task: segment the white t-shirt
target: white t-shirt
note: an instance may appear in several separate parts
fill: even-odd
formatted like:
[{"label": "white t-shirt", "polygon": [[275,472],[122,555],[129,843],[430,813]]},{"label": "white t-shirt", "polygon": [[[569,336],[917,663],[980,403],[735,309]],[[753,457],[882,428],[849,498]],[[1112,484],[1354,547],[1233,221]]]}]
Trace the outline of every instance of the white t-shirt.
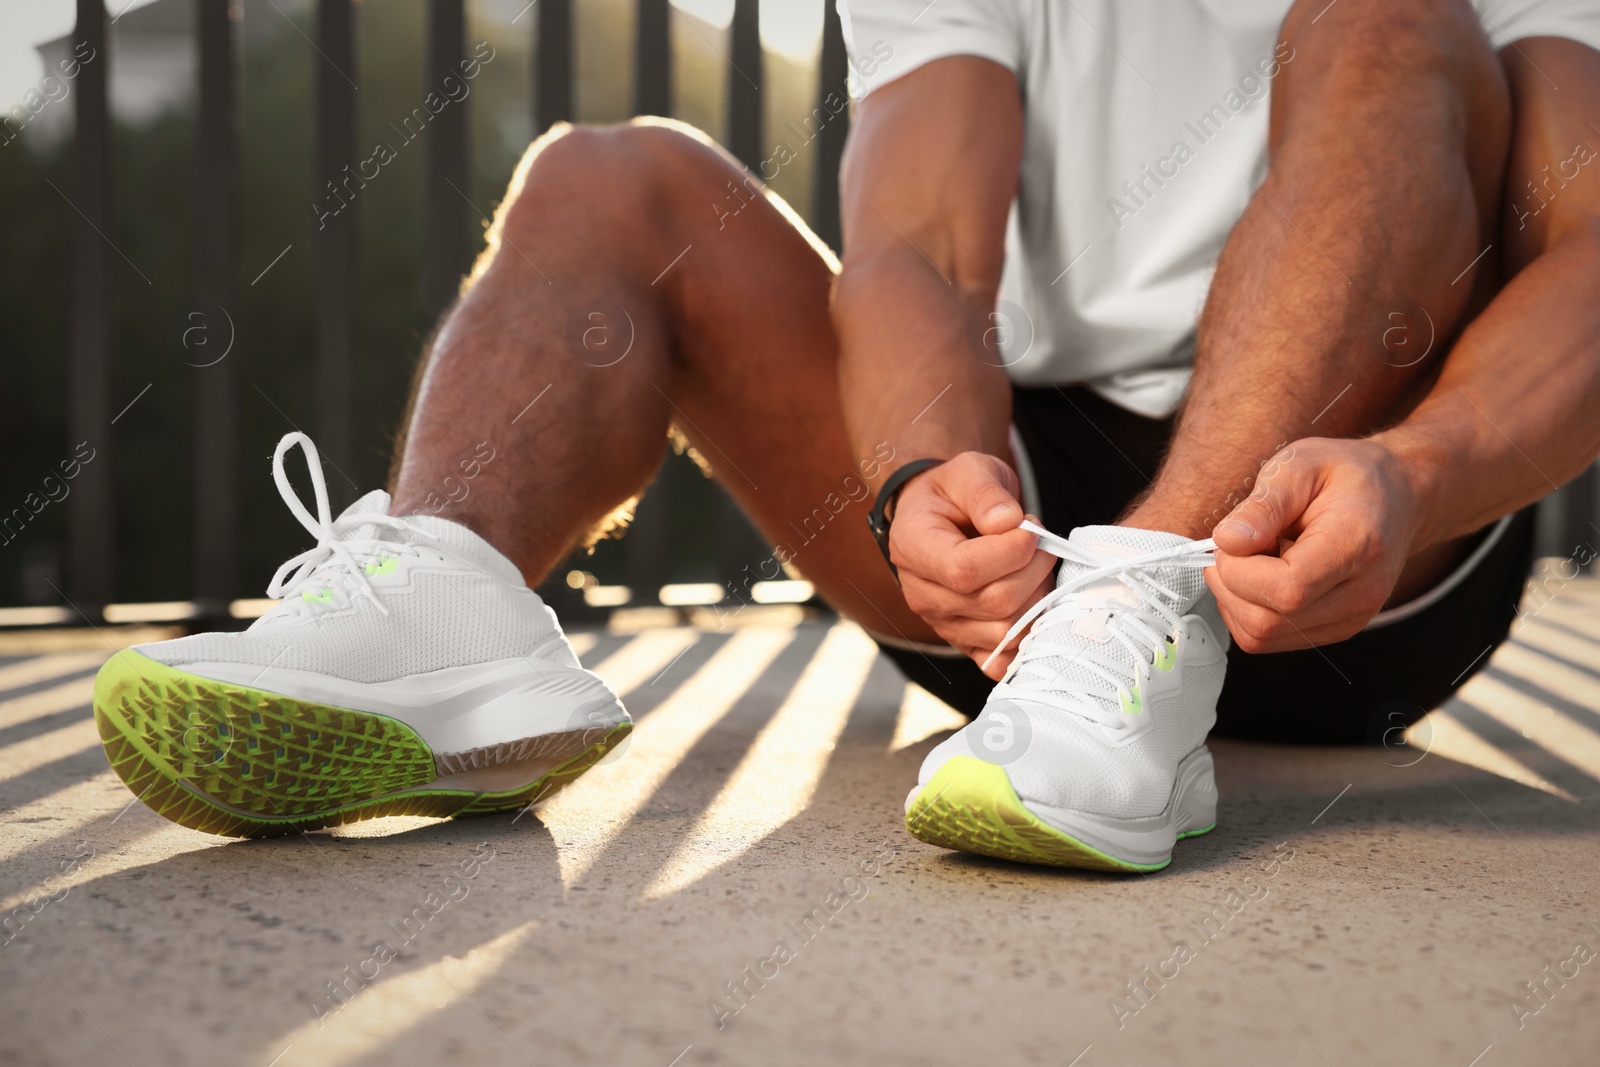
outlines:
[{"label": "white t-shirt", "polygon": [[[1294,41],[1276,42],[1290,0],[838,0],[858,97],[939,57],[974,54],[1014,71],[1023,95],[1025,131],[1019,190],[1008,224],[1006,255],[994,333],[1011,378],[1021,384],[1086,382],[1109,399],[1141,414],[1163,416],[1175,409],[1187,387],[1197,319],[1223,242],[1265,174],[1270,81],[1295,59]],[[1473,0],[1494,47],[1531,36],[1562,36],[1600,49],[1600,0]]]}]

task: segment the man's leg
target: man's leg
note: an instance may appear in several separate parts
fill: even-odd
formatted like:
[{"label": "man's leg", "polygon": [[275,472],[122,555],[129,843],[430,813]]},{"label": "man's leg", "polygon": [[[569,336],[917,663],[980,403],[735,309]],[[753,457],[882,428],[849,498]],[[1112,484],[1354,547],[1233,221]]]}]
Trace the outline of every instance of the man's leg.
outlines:
[{"label": "man's leg", "polygon": [[[1494,252],[1475,261],[1496,229],[1511,107],[1504,75],[1470,5],[1461,0],[1396,5],[1378,0],[1298,0],[1280,34],[1293,53],[1272,88],[1269,174],[1225,244],[1199,328],[1194,378],[1166,460],[1152,488],[1122,519],[1125,524],[1202,536],[1250,489],[1259,468],[1282,444],[1309,436],[1358,437],[1395,420],[1407,410],[1497,276]],[[1460,546],[1445,545],[1414,558],[1394,594],[1399,601],[1430,586],[1460,557]]]},{"label": "man's leg", "polygon": [[[458,464],[485,442],[496,454],[464,499],[440,512],[480,533],[515,562],[531,585],[540,581],[606,516],[645,487],[660,460],[669,423],[680,429],[761,530],[837,608],[876,633],[937,641],[930,628],[909,611],[866,528],[866,490],[857,464],[887,457],[851,455],[838,400],[835,337],[829,314],[833,263],[791,214],[768,199],[742,168],[712,144],[675,126],[636,124],[612,129],[561,128],[530,146],[491,228],[490,243],[462,297],[441,326],[414,396],[392,490],[394,514],[432,510],[459,480]],[[773,578],[776,566],[769,560],[759,576]]]}]

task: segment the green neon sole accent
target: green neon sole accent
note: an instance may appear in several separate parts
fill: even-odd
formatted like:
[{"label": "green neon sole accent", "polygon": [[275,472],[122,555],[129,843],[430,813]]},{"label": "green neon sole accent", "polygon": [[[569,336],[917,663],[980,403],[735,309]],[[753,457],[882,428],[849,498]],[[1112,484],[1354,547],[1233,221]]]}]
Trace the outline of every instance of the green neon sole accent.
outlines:
[{"label": "green neon sole accent", "polygon": [[[922,841],[947,848],[1032,864],[1120,872],[1146,873],[1167,867],[1171,859],[1155,864],[1134,864],[1109,855],[1045,823],[1025,807],[1017,795],[1003,767],[969,756],[955,756],[946,762],[917,796],[905,814],[908,832]],[[1214,825],[1178,834],[1180,838],[1204,834]]]},{"label": "green neon sole accent", "polygon": [[287,834],[388,815],[451,816],[510,810],[549,797],[596,763],[631,731],[631,723],[620,723],[593,745],[525,786],[499,792],[420,788],[439,777],[432,751],[408,725],[387,716],[318,704],[192,675],[129,650],[113,655],[95,678],[94,714],[110,765],[137,797],[158,814],[187,827],[218,835],[248,837]]}]

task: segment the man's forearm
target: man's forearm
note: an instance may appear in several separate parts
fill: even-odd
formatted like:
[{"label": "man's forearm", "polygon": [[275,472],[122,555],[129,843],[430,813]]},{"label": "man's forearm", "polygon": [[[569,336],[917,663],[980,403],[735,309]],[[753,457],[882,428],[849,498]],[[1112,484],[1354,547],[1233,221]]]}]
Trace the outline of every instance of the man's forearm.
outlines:
[{"label": "man's forearm", "polygon": [[1573,230],[1520,272],[1462,335],[1430,393],[1403,423],[1375,436],[1405,462],[1418,502],[1416,550],[1468,533],[1546,495],[1582,471],[1600,451],[1600,300],[1595,299],[1595,279],[1600,278],[1600,227],[1599,223]]},{"label": "man's forearm", "polygon": [[1007,436],[1010,414],[1010,386],[1002,368],[983,359],[982,332],[987,320],[982,309],[993,305],[993,292],[963,294],[908,242],[901,241],[847,262],[836,288],[833,315],[841,346],[839,377],[846,426],[859,453],[869,455],[878,442],[888,441],[898,460],[879,472],[877,483],[902,462],[921,457],[947,458],[966,451],[982,451],[1011,460]]},{"label": "man's forearm", "polygon": [[[1006,217],[1017,187],[1022,147],[1021,99],[1013,72],[995,63],[969,55],[936,60],[871,93],[860,107],[841,169],[841,219],[846,253],[831,310],[840,345],[839,378],[845,425],[855,447],[865,453],[887,440],[901,463],[920,457],[950,458],[968,450],[1009,457],[1006,436],[1010,410],[1009,385],[997,358],[984,362],[982,341],[1003,266]],[[879,472],[885,478],[897,463]]]}]

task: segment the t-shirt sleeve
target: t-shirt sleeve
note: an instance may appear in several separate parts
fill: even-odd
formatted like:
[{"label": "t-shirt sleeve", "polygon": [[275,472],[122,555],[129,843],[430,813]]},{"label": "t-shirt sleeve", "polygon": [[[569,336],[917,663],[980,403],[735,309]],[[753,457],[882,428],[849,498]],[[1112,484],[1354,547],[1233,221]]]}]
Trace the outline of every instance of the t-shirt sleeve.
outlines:
[{"label": "t-shirt sleeve", "polygon": [[1481,23],[1496,50],[1524,38],[1543,36],[1568,38],[1600,51],[1600,0],[1473,0]]},{"label": "t-shirt sleeve", "polygon": [[1025,42],[1018,0],[837,0],[844,36],[851,59],[855,94],[859,97],[934,60],[950,56],[967,55],[988,59],[1020,74]]}]

